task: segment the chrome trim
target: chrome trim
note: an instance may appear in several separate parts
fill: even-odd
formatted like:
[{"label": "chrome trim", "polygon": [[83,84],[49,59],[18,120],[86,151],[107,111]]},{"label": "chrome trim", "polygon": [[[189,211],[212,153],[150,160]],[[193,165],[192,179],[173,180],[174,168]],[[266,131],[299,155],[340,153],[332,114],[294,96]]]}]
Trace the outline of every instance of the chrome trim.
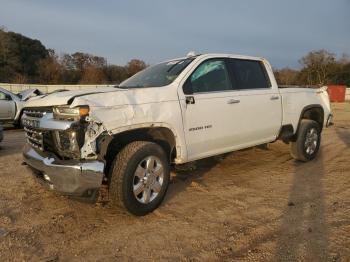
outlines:
[{"label": "chrome trim", "polygon": [[31,117],[37,118],[41,118],[48,112],[44,111],[38,111],[27,109],[28,110],[24,110],[23,112],[26,116]]},{"label": "chrome trim", "polygon": [[37,135],[41,135],[42,137],[42,132],[41,132],[27,128],[28,127],[24,127],[24,129],[26,132],[33,133]]},{"label": "chrome trim", "polygon": [[262,90],[260,91],[265,91],[270,90],[268,91],[273,91],[272,87],[268,87],[270,88],[254,88],[248,89],[250,88],[244,89],[235,89],[223,90],[213,91],[193,92],[193,94],[187,94],[190,95],[194,95],[198,94],[198,95],[202,94],[206,94],[221,93],[231,92],[250,91],[257,91]]},{"label": "chrome trim", "polygon": [[[44,145],[43,136],[42,132],[39,132],[33,129],[26,127],[24,127],[25,133],[26,131],[25,136],[27,139],[27,143],[28,143],[33,147],[38,149],[42,151],[44,150]],[[35,136],[37,137],[34,137]]]},{"label": "chrome trim", "polygon": [[25,134],[25,137],[28,139],[32,140],[37,143],[40,144],[42,144],[42,140],[40,140],[36,138],[32,137],[27,134]]},{"label": "chrome trim", "polygon": [[66,130],[70,128],[76,122],[59,120],[55,120],[53,117],[53,113],[49,112],[47,113],[46,113],[40,118],[31,117],[24,113],[22,119],[25,120],[29,120],[38,121],[39,123],[37,128],[36,126],[36,129],[49,130]]},{"label": "chrome trim", "polygon": [[26,143],[23,153],[24,162],[32,168],[42,174],[48,184],[49,182],[49,188],[65,194],[81,196],[88,190],[98,189],[101,186],[104,173],[105,162],[94,160],[88,161],[66,160],[61,160],[52,154],[41,152],[39,153]]},{"label": "chrome trim", "polygon": [[40,129],[55,130],[66,130],[70,128],[71,128],[72,124],[77,122],[59,120],[55,120],[53,117],[53,113],[48,113],[41,119],[40,124]]}]

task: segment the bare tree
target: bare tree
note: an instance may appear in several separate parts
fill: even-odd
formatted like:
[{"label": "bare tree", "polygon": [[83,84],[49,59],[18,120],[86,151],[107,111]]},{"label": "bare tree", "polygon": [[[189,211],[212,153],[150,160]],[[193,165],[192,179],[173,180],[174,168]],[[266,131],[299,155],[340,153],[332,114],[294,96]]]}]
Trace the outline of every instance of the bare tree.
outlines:
[{"label": "bare tree", "polygon": [[310,52],[299,61],[304,67],[305,72],[307,77],[308,84],[312,85],[317,84],[322,85],[327,83],[329,79],[328,76],[330,71],[332,67],[335,63],[336,59],[334,54],[322,49],[323,50],[314,51]]},{"label": "bare tree", "polygon": [[285,85],[293,85],[297,83],[297,80],[298,72],[299,71],[288,68],[284,68],[279,70],[274,70],[275,76],[278,83],[278,84]]},{"label": "bare tree", "polygon": [[92,65],[90,65],[85,67],[83,73],[82,77],[80,81],[81,84],[101,84],[106,83],[106,77],[102,69]]},{"label": "bare tree", "polygon": [[47,84],[59,84],[61,81],[62,71],[62,67],[60,63],[59,64],[59,59],[54,50],[53,49],[49,49],[48,51],[49,55],[45,58],[41,60],[38,62],[38,66],[39,82]]},{"label": "bare tree", "polygon": [[146,68],[147,66],[144,61],[137,59],[132,59],[131,62],[130,60],[126,66],[127,72],[128,70],[128,75],[129,77]]}]

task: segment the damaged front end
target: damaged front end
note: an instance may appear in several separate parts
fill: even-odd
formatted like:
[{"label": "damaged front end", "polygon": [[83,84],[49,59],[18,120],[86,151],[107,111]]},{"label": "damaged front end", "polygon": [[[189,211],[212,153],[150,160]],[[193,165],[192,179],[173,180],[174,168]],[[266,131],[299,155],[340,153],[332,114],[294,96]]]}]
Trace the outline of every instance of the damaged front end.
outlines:
[{"label": "damaged front end", "polygon": [[61,106],[57,107],[35,108],[28,108],[24,110],[22,121],[26,133],[27,143],[23,153],[25,162],[36,171],[37,174],[48,184],[50,189],[56,190],[62,193],[82,197],[94,197],[101,186],[104,176],[104,169],[105,165],[104,161],[98,158],[96,147],[96,138],[105,131],[101,123],[89,118],[89,106],[83,106],[72,108],[68,106]]},{"label": "damaged front end", "polygon": [[58,153],[62,157],[76,159],[97,159],[96,146],[96,138],[105,131],[101,123],[89,117],[89,106],[83,106],[72,108],[68,106],[53,107],[53,119],[60,121],[71,121],[73,122],[70,128],[66,130],[58,130],[54,131],[54,138]]}]

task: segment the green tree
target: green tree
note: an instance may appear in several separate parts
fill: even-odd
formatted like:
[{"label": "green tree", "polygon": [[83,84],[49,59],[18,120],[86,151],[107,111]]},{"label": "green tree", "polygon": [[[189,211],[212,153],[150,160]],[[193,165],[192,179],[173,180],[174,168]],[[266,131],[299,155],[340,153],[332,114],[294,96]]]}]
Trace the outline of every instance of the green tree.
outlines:
[{"label": "green tree", "polygon": [[0,28],[0,81],[6,82],[10,82],[16,80],[20,75],[22,79],[27,79],[32,82],[37,80],[38,74],[38,69],[37,65],[40,60],[45,58],[48,56],[48,52],[44,46],[42,45],[40,41],[31,39],[20,34],[12,32],[7,32]]}]

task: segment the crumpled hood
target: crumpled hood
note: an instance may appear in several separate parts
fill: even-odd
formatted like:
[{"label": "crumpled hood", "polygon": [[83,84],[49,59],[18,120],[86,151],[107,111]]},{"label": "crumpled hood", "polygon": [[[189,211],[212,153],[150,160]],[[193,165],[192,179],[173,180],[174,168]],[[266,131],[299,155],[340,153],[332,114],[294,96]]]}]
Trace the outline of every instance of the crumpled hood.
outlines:
[{"label": "crumpled hood", "polygon": [[38,96],[44,94],[38,89],[29,89],[25,90],[19,93],[18,96],[22,101],[25,101],[33,97]]},{"label": "crumpled hood", "polygon": [[32,98],[25,103],[25,107],[42,107],[64,105],[69,105],[73,107],[84,105],[88,105],[92,111],[99,110],[106,110],[117,107],[118,108],[129,105],[137,105],[153,103],[158,103],[168,101],[178,101],[177,93],[177,89],[170,86],[165,87],[153,88],[145,88],[123,89],[112,87],[89,89],[74,91],[68,91],[44,95]]},{"label": "crumpled hood", "polygon": [[72,91],[67,91],[55,93],[48,94],[35,97],[32,98],[25,103],[25,107],[42,107],[49,106],[66,105],[71,102],[76,97],[80,97],[85,95],[102,93],[111,92],[117,92],[121,90],[114,87],[103,87],[101,88],[94,88],[82,90]]}]

